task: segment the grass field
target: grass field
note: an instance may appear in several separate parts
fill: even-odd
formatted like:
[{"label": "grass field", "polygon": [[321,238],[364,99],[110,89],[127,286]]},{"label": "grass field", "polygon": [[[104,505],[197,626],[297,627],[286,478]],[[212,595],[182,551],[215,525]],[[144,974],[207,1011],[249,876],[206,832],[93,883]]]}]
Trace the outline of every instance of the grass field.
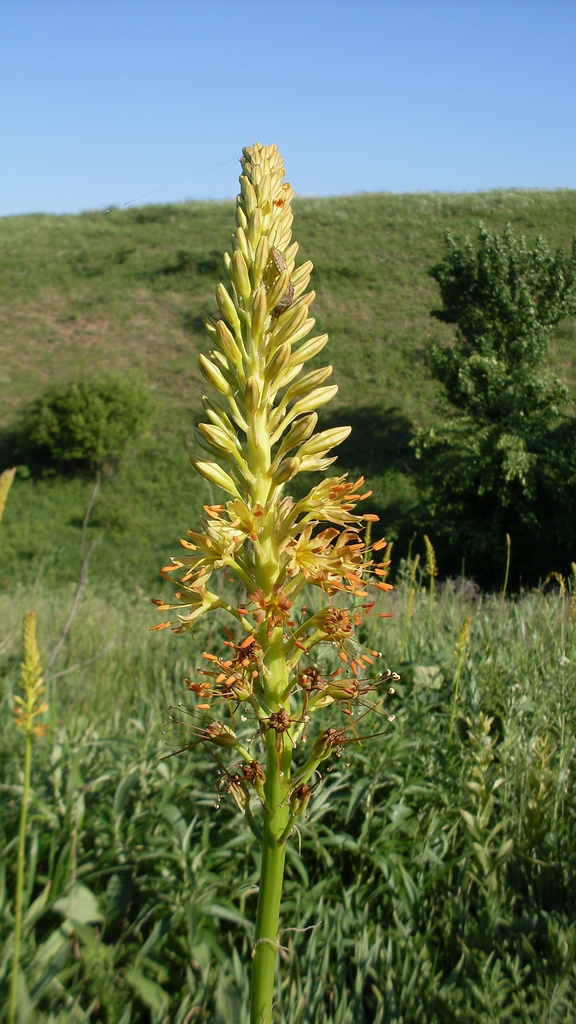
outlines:
[{"label": "grass field", "polygon": [[[169,592],[157,574],[206,501],[217,497],[190,469],[188,456],[203,389],[195,357],[208,347],[200,317],[216,310],[213,295],[233,218],[233,205],[192,203],[58,217],[39,215],[4,219],[0,251],[3,465],[10,465],[10,429],[25,402],[77,371],[140,369],[157,400],[154,422],[115,473],[105,478],[89,524],[88,541],[99,539],[73,625],[47,676],[48,734],[34,743],[18,1024],[245,1024],[258,866],[253,839],[224,789],[223,769],[202,746],[165,760],[159,759],[190,736],[175,725],[162,737],[169,706],[178,704],[202,651],[219,648],[219,628],[199,625],[194,638],[147,632],[156,619],[149,600]],[[576,579],[551,578],[531,592],[482,594],[470,580],[435,583],[410,560],[425,544],[417,537],[411,550],[393,553],[394,591],[381,602],[390,619],[372,619],[363,637],[401,677],[392,721],[367,716],[365,732],[380,734],[346,750],[323,779],[289,851],[281,936],[279,1024],[560,1024],[576,1022],[576,805],[573,769],[576,740]],[[425,340],[451,332],[428,316],[439,296],[426,270],[442,253],[443,230],[474,235],[478,219],[497,231],[509,222],[532,241],[541,232],[550,245],[570,244],[576,219],[576,192],[514,192],[467,195],[376,195],[300,200],[294,206],[302,258],[314,259],[317,326],[330,332],[328,352],[341,390],[322,426],[351,422],[355,430],[338,463],[342,470],[365,471],[386,531],[393,538],[416,487],[410,439],[416,426],[434,422],[436,393],[425,371]],[[23,467],[9,495],[0,533],[2,719],[0,726],[0,1007],[4,1001],[11,963],[17,832],[23,781],[23,743],[11,715],[22,660],[21,623],[26,608],[36,609],[41,660],[46,667],[73,605],[80,572],[82,525],[93,482],[89,477],[33,476]],[[576,396],[575,324],[561,324],[549,355],[554,369]],[[326,712],[319,727],[343,723],[339,708]]]}]

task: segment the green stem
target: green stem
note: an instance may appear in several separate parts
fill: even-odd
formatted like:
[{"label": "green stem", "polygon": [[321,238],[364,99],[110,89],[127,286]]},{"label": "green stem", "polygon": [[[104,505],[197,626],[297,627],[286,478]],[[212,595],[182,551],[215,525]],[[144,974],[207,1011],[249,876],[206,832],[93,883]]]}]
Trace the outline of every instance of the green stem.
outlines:
[{"label": "green stem", "polygon": [[511,539],[508,533],[506,535],[506,563],[505,574],[501,597],[501,611],[504,607],[509,577],[511,550]]},{"label": "green stem", "polygon": [[28,801],[30,785],[32,747],[32,733],[28,729],[26,736],[24,767],[24,781],[20,819],[18,852],[17,857],[17,873],[14,915],[15,919],[13,945],[13,954],[8,1011],[8,1024],[14,1024],[16,1018],[17,988],[20,954],[22,915],[22,906],[24,875],[25,847],[25,841]]},{"label": "green stem", "polygon": [[[265,798],[261,847],[261,868],[252,969],[250,1018],[251,1024],[272,1024],[275,969],[278,946],[278,930],[286,847],[280,840],[289,819],[287,795],[290,784],[292,745],[289,732],[269,728],[266,737],[266,781],[264,785]],[[275,505],[268,501],[271,484],[271,441],[268,428],[268,409],[264,403],[248,419],[247,444],[247,462],[254,479],[252,487],[252,502],[267,507],[260,529],[258,543],[254,552],[254,574],[256,583],[268,600],[272,599],[279,576],[278,542]],[[270,633],[268,623],[264,620],[257,634],[264,652],[261,692],[257,694],[258,703],[272,713],[282,710],[289,711],[288,686],[288,671],[284,648],[283,628],[276,626]],[[262,369],[255,361],[250,373],[260,378],[260,394],[264,392]]]},{"label": "green stem", "polygon": [[401,644],[400,663],[405,662],[407,654],[411,620],[413,611],[413,607],[415,592],[415,586],[411,581],[407,602]]},{"label": "green stem", "polygon": [[409,588],[401,644],[400,663],[405,661],[409,651],[409,642],[410,630],[416,584],[415,584],[418,565],[420,556],[417,554],[412,564],[409,579]]},{"label": "green stem", "polygon": [[277,738],[274,730],[269,730],[267,737],[267,777],[265,786],[266,802],[263,827],[261,873],[257,912],[251,988],[251,1007],[250,1024],[272,1024],[275,966],[278,947],[278,928],[284,869],[286,844],[279,841],[289,817],[286,795],[291,756],[291,745],[286,734],[282,735],[283,748],[279,754],[276,746]]},{"label": "green stem", "polygon": [[458,704],[461,670],[461,665],[462,659],[459,657],[456,674],[454,688],[449,727],[449,738],[451,738],[453,734],[456,712]]}]

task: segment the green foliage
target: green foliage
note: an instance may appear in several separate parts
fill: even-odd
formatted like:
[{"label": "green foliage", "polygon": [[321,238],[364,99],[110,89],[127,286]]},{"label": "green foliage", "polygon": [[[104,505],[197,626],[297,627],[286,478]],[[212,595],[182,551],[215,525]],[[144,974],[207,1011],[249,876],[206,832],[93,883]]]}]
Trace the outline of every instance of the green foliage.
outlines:
[{"label": "green foliage", "polygon": [[546,362],[551,329],[562,319],[576,312],[576,237],[569,258],[560,250],[553,256],[542,238],[538,237],[534,250],[529,250],[523,237],[517,239],[508,224],[502,235],[491,233],[480,226],[477,251],[468,239],[460,249],[450,234],[446,232],[446,252],[443,260],[430,269],[430,274],[439,284],[444,307],[432,312],[442,322],[458,325],[455,347],[432,345],[428,356],[434,375],[444,386],[449,402],[466,413],[478,424],[498,424],[503,431],[511,432],[525,424],[546,428],[567,398],[566,389],[547,372]]},{"label": "green foliage", "polygon": [[114,465],[118,462],[128,446],[136,440],[148,423],[152,409],[150,393],[144,381],[137,375],[102,374],[74,380],[65,385],[52,387],[34,402],[27,413],[23,430],[25,443],[41,462],[68,469],[97,469]]},{"label": "green foliage", "polygon": [[[382,734],[347,752],[317,789],[308,817],[302,820],[302,857],[296,835],[289,845],[287,883],[280,940],[286,952],[277,1024],[494,1024],[574,1023],[576,1019],[576,871],[573,854],[576,802],[573,765],[576,729],[575,628],[566,580],[508,602],[481,595],[471,583],[436,584],[431,618],[426,572],[405,573],[406,579],[378,608],[384,610],[393,602],[394,619],[368,621],[366,641],[384,652],[384,664],[398,668],[411,591],[410,660],[402,668],[395,723],[367,717],[361,732]],[[145,632],[151,621],[150,604],[112,587],[104,599],[90,590],[48,685],[52,723],[49,735],[39,742],[33,767],[20,997],[22,1024],[99,1020],[104,1024],[164,1024],[166,1020],[245,1024],[246,961],[250,956],[258,867],[246,824],[225,792],[226,779],[215,789],[213,758],[201,746],[160,762],[160,757],[190,739],[186,726],[160,736],[168,704],[177,705],[203,650],[218,650],[217,628],[200,634],[194,647],[172,645],[166,635]],[[21,786],[19,752],[10,715],[10,692],[17,684],[20,657],[18,624],[32,592],[17,588],[0,606],[10,639],[0,656],[7,687],[0,736],[2,779],[0,790],[0,1006],[9,966],[16,833]],[[70,595],[35,589],[42,657],[68,614]],[[448,736],[463,621],[471,617],[468,645],[461,660],[457,728]],[[335,707],[334,724],[341,728],[345,715]]]},{"label": "green foliage", "polygon": [[465,557],[467,568],[487,582],[502,561],[506,533],[511,534],[513,558],[529,539],[534,555],[512,565],[526,579],[537,577],[552,563],[567,567],[576,539],[571,517],[565,517],[566,495],[576,498],[576,461],[574,454],[576,420],[560,416],[569,394],[547,367],[548,347],[555,325],[576,312],[576,238],[569,256],[559,249],[553,256],[540,236],[533,250],[507,226],[501,235],[480,227],[477,248],[467,239],[461,248],[447,231],[445,257],[429,271],[439,285],[444,306],[432,312],[437,319],[457,326],[454,344],[431,343],[427,354],[433,376],[441,383],[452,414],[436,426],[420,430],[415,444],[422,466],[426,490],[424,518],[437,539],[445,565],[454,572]]}]

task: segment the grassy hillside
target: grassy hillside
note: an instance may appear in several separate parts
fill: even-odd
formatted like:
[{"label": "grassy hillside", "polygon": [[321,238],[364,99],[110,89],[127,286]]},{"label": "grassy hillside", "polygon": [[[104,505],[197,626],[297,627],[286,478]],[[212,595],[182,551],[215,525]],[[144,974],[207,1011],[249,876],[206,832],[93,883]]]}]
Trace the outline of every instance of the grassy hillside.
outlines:
[{"label": "grassy hillside", "polygon": [[[67,216],[33,215],[3,219],[0,246],[0,323],[2,346],[0,426],[8,427],[23,404],[53,382],[80,371],[141,369],[158,399],[154,426],[114,479],[106,479],[93,521],[93,530],[106,533],[93,559],[92,576],[103,581],[112,577],[148,588],[155,571],[208,494],[188,468],[187,449],[204,388],[195,357],[209,342],[202,329],[202,314],[215,311],[214,286],[223,276],[221,256],[234,226],[233,203],[187,203]],[[300,199],[295,205],[295,236],[301,244],[301,257],[314,260],[317,328],[330,332],[329,356],[341,391],[323,418],[326,424],[351,422],[356,430],[342,451],[341,468],[364,471],[375,489],[374,505],[383,512],[384,526],[392,535],[413,488],[409,442],[415,426],[433,421],[436,393],[422,360],[425,343],[432,335],[450,337],[450,329],[429,318],[429,310],[438,304],[438,288],[426,272],[442,253],[444,228],[457,235],[474,234],[479,220],[498,231],[508,222],[531,241],[541,232],[551,246],[570,244],[576,223],[576,191],[489,192],[470,195],[362,195],[331,199]],[[33,481],[20,474],[7,511],[0,579],[5,583],[14,577],[58,583],[75,577],[81,524],[91,482],[53,478]],[[562,324],[550,354],[554,369],[576,396],[575,324]],[[3,464],[11,462],[4,444]]]}]

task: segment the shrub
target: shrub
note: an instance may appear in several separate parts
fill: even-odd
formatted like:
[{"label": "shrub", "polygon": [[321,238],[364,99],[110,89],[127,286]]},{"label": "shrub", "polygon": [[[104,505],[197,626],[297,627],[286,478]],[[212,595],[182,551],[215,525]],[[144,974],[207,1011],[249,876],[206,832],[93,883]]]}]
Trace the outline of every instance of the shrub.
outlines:
[{"label": "shrub", "polygon": [[98,470],[116,465],[128,447],[144,430],[152,412],[152,401],[147,386],[142,378],[134,374],[122,376],[112,373],[78,379],[49,390],[32,404],[26,416],[23,433],[25,445],[34,459],[57,468]]}]

